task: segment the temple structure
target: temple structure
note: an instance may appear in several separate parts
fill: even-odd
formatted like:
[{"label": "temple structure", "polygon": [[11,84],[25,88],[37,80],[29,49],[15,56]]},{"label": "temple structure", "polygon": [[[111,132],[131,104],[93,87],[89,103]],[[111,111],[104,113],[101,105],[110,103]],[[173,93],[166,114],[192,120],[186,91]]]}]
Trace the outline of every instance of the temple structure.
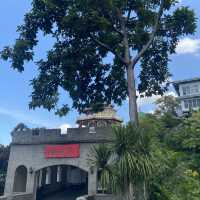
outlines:
[{"label": "temple structure", "polygon": [[[22,200],[47,200],[55,194],[61,193],[70,199],[76,199],[76,197],[84,195],[96,195],[98,186],[97,169],[89,163],[89,158],[92,146],[102,143],[112,143],[111,124],[119,124],[123,121],[117,117],[116,112],[111,106],[109,106],[99,113],[93,113],[89,108],[84,116],[81,116],[77,121],[80,127],[68,129],[67,134],[63,135],[60,129],[30,129],[21,123],[12,133],[12,141],[5,188],[4,195],[0,200],[7,200],[11,199]],[[59,200],[59,197],[54,198]]]},{"label": "temple structure", "polygon": [[112,125],[117,125],[122,123],[122,121],[116,114],[116,110],[114,110],[113,106],[109,105],[110,106],[105,106],[103,110],[99,112],[95,113],[91,108],[85,110],[85,115],[80,116],[77,121],[77,123],[79,126],[80,127],[108,127]]}]

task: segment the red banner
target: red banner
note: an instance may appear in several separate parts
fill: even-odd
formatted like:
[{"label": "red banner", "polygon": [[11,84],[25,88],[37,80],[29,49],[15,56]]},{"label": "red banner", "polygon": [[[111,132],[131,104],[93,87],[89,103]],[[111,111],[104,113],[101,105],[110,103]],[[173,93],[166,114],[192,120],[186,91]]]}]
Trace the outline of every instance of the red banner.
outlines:
[{"label": "red banner", "polygon": [[65,145],[46,145],[45,148],[44,155],[45,153],[45,158],[72,158],[76,158],[80,157],[80,144],[69,144]]}]

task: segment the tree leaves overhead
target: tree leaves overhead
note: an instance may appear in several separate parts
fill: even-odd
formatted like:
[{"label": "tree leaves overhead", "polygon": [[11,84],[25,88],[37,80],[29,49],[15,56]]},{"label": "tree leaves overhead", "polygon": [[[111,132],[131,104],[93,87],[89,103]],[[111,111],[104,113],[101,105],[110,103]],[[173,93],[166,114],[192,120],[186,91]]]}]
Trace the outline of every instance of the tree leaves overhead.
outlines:
[{"label": "tree leaves overhead", "polygon": [[[127,96],[126,63],[123,62],[124,52],[124,44],[122,26],[122,18],[125,22],[125,27],[127,31],[129,47],[132,57],[143,48],[151,36],[157,14],[160,4],[160,0],[104,0],[100,1],[94,0],[32,0],[32,10],[26,14],[24,20],[24,24],[18,27],[19,37],[12,47],[5,47],[0,56],[5,60],[10,60],[12,68],[16,69],[20,72],[23,72],[25,63],[34,59],[34,48],[38,43],[38,32],[43,32],[44,36],[49,35],[55,39],[54,47],[47,54],[47,59],[43,59],[37,62],[39,73],[32,81],[33,90],[30,104],[30,108],[43,107],[49,110],[54,109],[57,114],[65,115],[70,108],[67,104],[60,108],[58,106],[59,96],[59,88],[64,89],[74,101],[72,106],[81,112],[87,107],[97,103],[104,104],[114,103],[120,105]],[[180,36],[194,33],[196,26],[194,12],[186,7],[176,8],[172,13],[171,9],[175,6],[176,0],[165,0],[164,5],[163,15],[160,20],[159,29],[152,44],[143,56],[141,62],[141,67],[140,82],[137,89],[148,96],[154,94],[161,94],[167,89],[162,85],[170,75],[168,68],[169,55],[176,52],[174,51]],[[111,52],[114,56],[111,59],[107,59]]]}]

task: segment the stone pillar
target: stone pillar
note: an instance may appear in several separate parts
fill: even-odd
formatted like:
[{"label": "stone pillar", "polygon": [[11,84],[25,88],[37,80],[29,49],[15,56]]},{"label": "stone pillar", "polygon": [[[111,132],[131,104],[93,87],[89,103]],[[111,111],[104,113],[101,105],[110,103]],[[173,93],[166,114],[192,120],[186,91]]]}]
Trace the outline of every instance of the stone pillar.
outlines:
[{"label": "stone pillar", "polygon": [[37,180],[36,181],[37,175],[36,177],[36,172],[34,172],[34,171],[30,173],[29,169],[28,168],[27,181],[26,192],[28,193],[32,193],[33,195],[36,186],[36,182]]},{"label": "stone pillar", "polygon": [[12,194],[13,190],[14,183],[15,171],[15,166],[9,163],[11,162],[9,161],[7,172],[5,187],[4,191],[4,195],[8,195]]},{"label": "stone pillar", "polygon": [[66,179],[66,183],[67,185],[71,185],[71,181],[72,171],[71,166],[67,166]]},{"label": "stone pillar", "polygon": [[37,191],[40,186],[41,188],[40,184],[41,186],[41,180],[42,176],[41,178],[42,174],[40,169],[39,172],[38,170],[35,174],[35,182],[33,194],[33,200],[36,200],[37,196]]},{"label": "stone pillar", "polygon": [[95,167],[91,167],[88,172],[88,195],[95,195],[97,192],[97,169]]},{"label": "stone pillar", "polygon": [[62,179],[61,178],[62,170],[61,166],[58,166],[57,169],[57,183],[60,183]]},{"label": "stone pillar", "polygon": [[46,185],[51,184],[51,169],[52,168],[48,167],[46,173],[46,179],[45,183]]},{"label": "stone pillar", "polygon": [[42,170],[43,169],[39,170],[39,178],[38,187],[41,187],[42,185]]}]

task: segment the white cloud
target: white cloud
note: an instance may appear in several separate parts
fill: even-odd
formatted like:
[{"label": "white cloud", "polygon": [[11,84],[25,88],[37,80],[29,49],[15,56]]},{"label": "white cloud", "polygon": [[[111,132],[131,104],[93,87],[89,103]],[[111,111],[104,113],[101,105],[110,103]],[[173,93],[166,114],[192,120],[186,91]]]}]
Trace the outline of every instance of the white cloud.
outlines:
[{"label": "white cloud", "polygon": [[155,110],[150,110],[146,113],[153,114],[155,113]]},{"label": "white cloud", "polygon": [[174,91],[170,91],[166,93],[166,95],[170,95],[175,97],[179,97],[178,96]]},{"label": "white cloud", "polygon": [[51,123],[47,120],[43,119],[40,119],[38,116],[37,118],[29,113],[32,111],[26,113],[18,110],[9,109],[1,107],[0,108],[0,115],[5,115],[12,118],[13,119],[17,120],[19,122],[25,123],[29,123],[35,126],[50,128],[60,128],[61,130],[61,134],[65,134],[67,133],[67,129],[73,127],[70,124],[66,123],[59,126],[56,125]]},{"label": "white cloud", "polygon": [[194,55],[198,54],[198,53],[200,49],[200,39],[192,39],[187,37],[182,39],[181,39],[178,44],[176,49],[176,53],[179,54],[194,54]]},{"label": "white cloud", "polygon": [[37,118],[32,116],[31,114],[25,113],[21,111],[17,110],[10,109],[2,107],[0,107],[0,113],[1,115],[5,115],[14,119],[20,122],[27,123],[29,123],[33,125],[42,126],[48,127],[49,125],[49,121],[47,121],[43,119],[40,119],[38,116]]},{"label": "white cloud", "polygon": [[159,95],[154,95],[150,97],[140,97],[137,99],[137,103],[139,107],[145,105],[154,103],[154,102],[162,96]]},{"label": "white cloud", "polygon": [[61,134],[67,134],[67,129],[72,127],[71,126],[71,125],[66,123],[59,126],[59,127],[61,130]]},{"label": "white cloud", "polygon": [[[142,97],[144,98],[140,97],[138,98],[137,101],[139,107],[144,105],[151,104],[155,103],[157,99],[158,100],[160,97],[161,99],[161,95],[154,95],[150,97]],[[167,92],[166,91],[165,95],[171,95],[177,97],[177,94],[175,92],[171,91]]]}]

